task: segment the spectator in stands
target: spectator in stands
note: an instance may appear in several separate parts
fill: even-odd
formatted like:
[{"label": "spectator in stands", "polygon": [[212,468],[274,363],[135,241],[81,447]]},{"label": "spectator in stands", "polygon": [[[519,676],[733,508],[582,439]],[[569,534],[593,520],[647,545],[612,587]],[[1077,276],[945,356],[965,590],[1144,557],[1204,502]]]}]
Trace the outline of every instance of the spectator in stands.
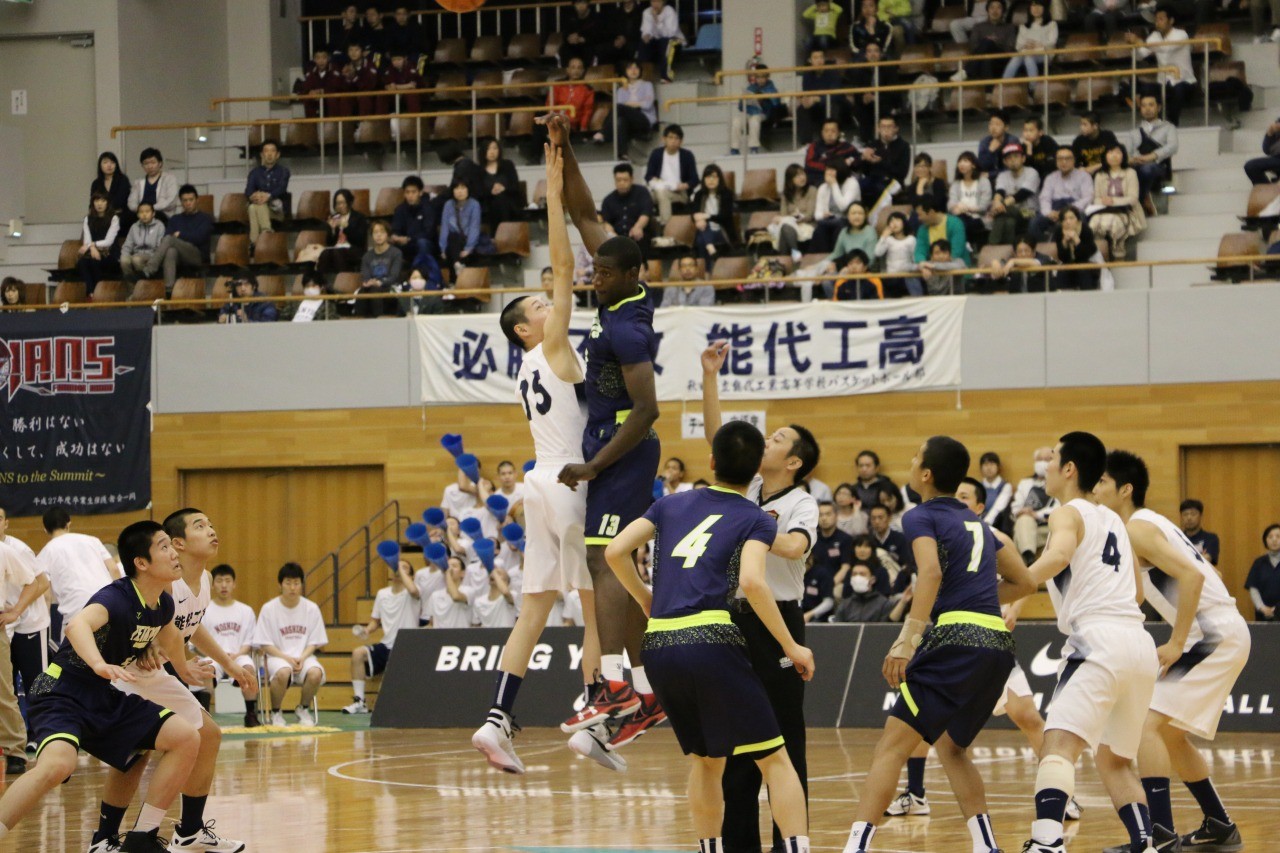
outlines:
[{"label": "spectator in stands", "polygon": [[1209,562],[1216,566],[1219,562],[1220,550],[1220,541],[1218,535],[1204,530],[1202,524],[1204,506],[1201,501],[1194,499],[1187,499],[1182,501],[1179,508],[1181,528],[1188,539]]},{"label": "spectator in stands", "polygon": [[695,230],[694,247],[697,256],[707,262],[723,251],[733,248],[723,227],[712,220],[705,212],[695,211],[692,215]]},{"label": "spectator in stands", "polygon": [[881,487],[879,494],[879,503],[890,512],[890,527],[897,531],[902,532],[902,517],[906,510],[901,492],[894,484]]},{"label": "spectator in stands", "polygon": [[831,621],[839,623],[868,623],[900,621],[911,600],[909,588],[900,601],[895,605],[881,592],[875,586],[870,567],[860,561],[852,566],[849,573],[849,590],[844,596]]},{"label": "spectator in stands", "polygon": [[1141,96],[1139,102],[1141,120],[1137,127],[1126,135],[1124,141],[1129,153],[1129,161],[1136,171],[1139,182],[1139,193],[1148,212],[1153,214],[1154,208],[1149,197],[1152,191],[1171,177],[1171,158],[1179,150],[1178,129],[1171,123],[1160,118],[1160,104],[1157,96],[1148,93]]},{"label": "spectator in stands", "polygon": [[328,219],[327,250],[322,253],[317,264],[317,271],[324,273],[347,272],[357,270],[367,247],[368,233],[368,219],[354,208],[354,193],[344,188],[334,192],[333,205],[334,212]]},{"label": "spectator in stands", "polygon": [[937,239],[928,249],[928,257],[918,264],[926,292],[930,295],[953,295],[963,291],[963,287],[950,272],[968,267],[971,262],[954,257],[951,242],[945,239]]},{"label": "spectator in stands", "polygon": [[1047,493],[1045,477],[1052,457],[1052,448],[1042,446],[1033,453],[1033,474],[1019,482],[1010,507],[1014,522],[1013,540],[1024,561],[1030,564],[1048,539],[1048,516],[1060,503]]},{"label": "spectator in stands", "polygon": [[611,4],[606,6],[603,36],[597,50],[597,62],[602,65],[613,65],[617,71],[621,64],[635,58],[641,41],[641,30],[643,11],[638,0],[623,0],[615,5]]},{"label": "spectator in stands", "polygon": [[[334,94],[346,90],[341,73],[330,65],[330,52],[322,48],[315,51],[312,65],[303,78],[295,84],[293,92],[300,95],[317,94]],[[318,98],[303,101],[306,117],[314,118],[319,116],[321,103],[325,105],[325,116],[344,114],[334,109],[326,99]]]},{"label": "spectator in stands", "polygon": [[985,505],[983,520],[989,525],[1004,530],[1007,513],[1013,498],[1013,485],[1003,478],[1000,457],[996,452],[986,451],[980,458],[980,470],[983,486],[986,492],[985,500],[979,502]]},{"label": "spectator in stands", "polygon": [[[424,88],[425,82],[414,66],[408,63],[408,53],[402,48],[398,47],[390,52],[390,62],[383,70],[380,81],[381,87],[390,94],[382,98],[378,108],[381,113],[417,113],[422,111],[422,95],[409,93],[415,90]],[[406,92],[396,97],[397,92]]]},{"label": "spectator in stands", "polygon": [[23,281],[14,277],[7,275],[0,284],[0,307],[11,309],[21,307],[25,302],[25,295]]},{"label": "spectator in stands", "polygon": [[[825,593],[825,601],[814,602],[815,609],[805,611],[805,622],[813,621],[828,614],[835,606],[834,582],[837,576],[843,580],[853,560],[854,542],[853,537],[838,528],[836,507],[831,501],[821,501],[819,507],[816,538],[811,551],[812,568],[811,573],[820,579]],[[810,575],[806,574],[806,587]]]},{"label": "spectator in stands", "polygon": [[843,9],[840,5],[829,0],[817,0],[804,10],[801,15],[802,19],[811,22],[812,34],[807,41],[807,49],[818,49],[829,50],[835,47],[837,42],[837,30]]},{"label": "spectator in stands", "polygon": [[322,296],[327,295],[330,291],[322,276],[313,271],[303,274],[301,284],[302,294],[308,299],[287,302],[280,313],[280,320],[287,322],[329,321],[338,319],[337,303],[333,300],[321,299]]},{"label": "spectator in stands", "polygon": [[451,186],[452,198],[445,204],[440,223],[439,248],[445,263],[453,267],[456,274],[461,269],[463,262],[480,248],[481,236],[481,210],[479,202],[471,197],[466,182],[455,179]]},{"label": "spectator in stands", "polygon": [[1244,170],[1253,185],[1257,185],[1275,182],[1280,175],[1280,118],[1269,126],[1262,144],[1263,157],[1252,159],[1245,163]]},{"label": "spectator in stands", "polygon": [[[450,140],[439,148],[438,157],[442,163],[452,168],[450,184],[461,181],[466,184],[471,198],[478,199],[484,194],[485,186],[484,169],[465,153],[461,145],[455,140]],[[440,194],[435,199],[438,215],[448,198],[447,194]]]},{"label": "spectator in stands", "polygon": [[906,182],[911,171],[911,146],[900,137],[898,119],[892,115],[882,115],[878,124],[877,138],[860,152],[861,162],[853,168],[862,170],[860,181],[862,198],[875,207],[884,191],[896,192],[899,187],[893,185]]},{"label": "spectator in stands", "polygon": [[393,292],[400,294],[398,300],[398,311],[400,316],[410,316],[440,314],[444,313],[444,303],[439,294],[443,287],[443,282],[438,265],[427,269],[416,267],[410,270],[407,281],[392,288]]},{"label": "spectator in stands", "polygon": [[805,170],[810,185],[818,185],[824,180],[825,172],[829,163],[841,162],[850,169],[856,169],[859,162],[859,156],[856,148],[851,144],[843,140],[838,122],[833,119],[828,119],[822,123],[819,137],[807,146],[805,154]]},{"label": "spectator in stands", "polygon": [[634,185],[632,166],[626,163],[620,163],[613,168],[615,189],[602,200],[601,213],[605,225],[612,234],[630,237],[644,248],[648,243],[648,233],[654,211],[652,199],[646,187]]},{"label": "spectator in stands", "polygon": [[[1068,207],[1061,212],[1060,220],[1054,234],[1054,241],[1057,246],[1059,262],[1064,265],[1098,263],[1101,259],[1092,230],[1086,223],[1082,212],[1074,207]],[[1055,277],[1056,289],[1096,290],[1099,286],[1100,274],[1099,270],[1059,270]]]},{"label": "spectator in stands", "polygon": [[654,149],[650,154],[646,165],[645,182],[650,190],[658,210],[658,223],[664,225],[671,218],[673,203],[687,204],[698,181],[698,171],[694,154],[683,146],[684,133],[679,124],[670,124],[664,129],[662,146]]},{"label": "spectator in stands", "polygon": [[[886,273],[902,273],[915,271],[916,237],[907,233],[908,224],[906,216],[897,210],[890,214],[886,231],[880,236],[875,253],[880,260],[881,270]],[[901,292],[894,295],[923,295],[923,286],[918,278],[886,279],[886,288]]]},{"label": "spectator in stands", "polygon": [[994,292],[1044,292],[1048,289],[1046,285],[1046,276],[1034,272],[1055,263],[1051,258],[1037,251],[1036,244],[1028,237],[1024,236],[1015,240],[1013,256],[1004,261],[994,260],[990,271],[985,279],[975,282],[975,292],[983,293]]},{"label": "spectator in stands", "polygon": [[[892,558],[887,551],[876,547],[875,540],[867,531],[867,516],[859,511],[858,516],[862,519],[863,532],[853,536],[853,563],[869,567],[872,578],[872,588],[886,596],[892,594],[894,580],[901,569],[901,565]],[[838,577],[836,582],[837,598],[847,597],[853,593],[851,579],[846,575],[842,578]]]},{"label": "spectator in stands", "polygon": [[[935,242],[943,240],[949,244],[951,257],[967,265],[970,260],[967,244],[965,223],[961,218],[934,207],[931,201],[926,199],[919,202],[915,208],[920,224],[916,239],[916,253],[915,260],[917,265],[931,261],[932,248]],[[874,495],[872,500],[863,503],[875,503]]]},{"label": "spectator in stands", "polygon": [[144,200],[152,204],[158,218],[165,222],[169,216],[177,213],[181,208],[178,183],[176,176],[163,171],[163,156],[159,150],[149,146],[140,153],[140,163],[146,176],[135,181],[128,200],[128,209],[136,212],[139,203]]},{"label": "spectator in stands", "polygon": [[808,242],[813,235],[817,193],[808,182],[804,168],[798,164],[791,164],[785,171],[779,212],[766,228],[778,254],[790,255],[793,262],[798,262],[802,255],[800,247]]},{"label": "spectator in stands", "polygon": [[965,44],[969,43],[972,32],[978,25],[988,20],[986,9],[986,0],[966,0],[965,5],[968,11],[967,15],[952,20],[949,27],[953,40],[958,44]]},{"label": "spectator in stands", "polygon": [[679,281],[683,282],[682,286],[662,288],[662,307],[686,306],[707,307],[715,304],[715,290],[714,286],[697,284],[703,277],[697,260],[693,254],[685,254],[678,260],[673,271],[678,271]]},{"label": "spectator in stands", "polygon": [[[589,130],[595,106],[595,93],[591,86],[582,82],[585,72],[585,66],[580,58],[574,57],[569,60],[565,67],[568,80],[552,86],[548,96],[547,105],[552,112],[561,107],[570,106],[574,107],[574,114],[568,118],[571,129],[577,132],[585,132]],[[526,157],[530,162],[539,162],[542,154],[542,147],[549,137],[543,124],[535,124],[529,144],[525,151]]]},{"label": "spectator in stands", "polygon": [[1039,212],[1040,177],[1036,171],[1026,166],[1025,151],[1020,143],[1011,141],[1005,147],[1002,153],[1005,169],[997,177],[990,212],[992,220],[990,243],[997,245],[1011,245],[1018,236],[1025,231],[1029,223]]},{"label": "spectator in stands", "polygon": [[[833,110],[829,111],[828,106],[835,107],[834,99],[825,95],[806,95],[799,98],[796,107],[797,135],[801,138],[812,138],[814,128],[823,128],[826,121],[838,119]],[[821,50],[811,50],[808,59],[808,66],[812,69],[801,73],[801,90],[805,92],[818,92],[842,88],[842,82],[839,74],[831,70],[823,70],[826,64],[825,52]]]},{"label": "spectator in stands", "polygon": [[1080,133],[1072,143],[1077,165],[1092,176],[1103,168],[1105,151],[1118,141],[1112,131],[1101,128],[1099,114],[1094,111],[1087,111],[1080,116]]},{"label": "spectator in stands", "polygon": [[[699,213],[706,216],[708,226],[704,230],[714,234],[718,232],[724,236],[724,242],[730,245],[736,245],[739,241],[736,219],[736,196],[732,188],[728,186],[721,168],[713,162],[703,169],[701,181],[693,196],[692,203],[695,219]],[[716,243],[720,241],[708,238],[708,242]]]},{"label": "spectator in stands", "polygon": [[1024,120],[1021,141],[1027,156],[1027,164],[1039,174],[1042,184],[1045,178],[1056,170],[1055,158],[1060,146],[1053,138],[1045,133],[1042,119],[1034,115]]},{"label": "spectator in stands", "polygon": [[[1163,2],[1157,9],[1154,16],[1154,31],[1147,36],[1146,46],[1137,51],[1138,59],[1143,60],[1154,54],[1158,66],[1175,66],[1179,72],[1175,75],[1162,71],[1157,74],[1155,83],[1138,82],[1139,94],[1150,92],[1159,95],[1163,92],[1166,116],[1170,124],[1178,125],[1184,102],[1196,91],[1196,84],[1191,47],[1185,43],[1189,38],[1187,31],[1175,26],[1174,9]],[[1128,44],[1141,44],[1141,40],[1135,33],[1125,33],[1125,39]]]},{"label": "spectator in stands", "polygon": [[1060,219],[1061,211],[1069,207],[1081,209],[1093,202],[1094,186],[1091,175],[1080,169],[1076,169],[1076,158],[1073,148],[1060,146],[1055,156],[1057,170],[1044,179],[1041,186],[1039,201],[1039,213],[1032,219],[1027,232],[1036,243],[1045,242]]},{"label": "spectator in stands", "polygon": [[394,209],[391,228],[391,243],[401,248],[406,263],[414,267],[427,266],[436,266],[432,238],[436,223],[432,207],[423,200],[425,186],[421,178],[415,175],[409,175],[402,182],[403,201]]},{"label": "spectator in stands", "polygon": [[[1006,8],[1004,0],[989,0],[986,5],[986,20],[974,26],[969,35],[970,50],[974,54],[1008,53],[1014,52],[1019,29],[1005,19]],[[1004,64],[1001,60],[983,59],[971,63],[973,69],[971,76],[975,79],[992,79],[1000,75]]]},{"label": "spectator in stands", "polygon": [[162,269],[167,294],[171,293],[177,278],[180,266],[189,268],[201,266],[209,261],[214,225],[213,218],[197,208],[197,191],[191,184],[181,186],[179,193],[181,212],[169,218],[166,229],[166,235],[144,269],[144,277],[152,278]]},{"label": "spectator in stands", "polygon": [[930,199],[937,208],[945,208],[949,198],[949,189],[946,181],[933,176],[934,160],[928,153],[923,152],[915,156],[910,181],[892,198],[894,205],[908,205],[913,209],[920,199]]},{"label": "spectator in stands", "polygon": [[891,558],[905,570],[900,572],[894,582],[894,592],[902,592],[910,582],[909,575],[915,572],[915,561],[909,545],[902,532],[892,529],[890,525],[890,512],[885,506],[878,504],[871,504],[868,511],[870,535],[876,548],[885,550]]},{"label": "spectator in stands", "polygon": [[[279,312],[274,303],[269,301],[250,302],[240,301],[232,301],[223,305],[219,312],[218,324],[274,322],[279,319]],[[236,300],[247,300],[259,296],[259,284],[254,274],[247,274],[227,282],[228,286]]]},{"label": "spectator in stands", "polygon": [[430,614],[430,626],[434,628],[467,628],[473,625],[471,600],[463,589],[463,583],[465,576],[465,563],[462,557],[450,555],[447,559],[447,566],[443,586],[430,595],[427,607]]},{"label": "spectator in stands", "polygon": [[650,0],[650,6],[644,10],[641,19],[641,42],[638,47],[637,56],[642,61],[654,63],[662,82],[672,82],[670,64],[675,45],[684,41],[679,26],[676,10],[666,4],[665,0]]},{"label": "spectator in stands", "polygon": [[1039,76],[1043,56],[1037,52],[1056,48],[1058,39],[1058,24],[1050,18],[1047,0],[1031,0],[1027,22],[1019,26],[1014,49],[1021,55],[1008,60],[1002,76],[1007,79],[1016,78],[1020,71],[1025,70],[1027,77]]},{"label": "spectator in stands", "polygon": [[1245,582],[1245,588],[1249,593],[1255,609],[1255,618],[1259,621],[1274,621],[1276,617],[1276,610],[1280,603],[1280,524],[1271,524],[1264,530],[1262,538],[1266,553],[1258,557],[1251,566]]},{"label": "spectator in stands", "polygon": [[1123,19],[1134,12],[1132,0],[1093,0],[1094,7],[1088,14],[1086,18],[1086,24],[1095,29],[1104,42],[1110,42],[1116,34]]},{"label": "spectator in stands", "polygon": [[101,192],[94,192],[87,214],[82,223],[82,243],[78,251],[77,268],[86,286],[87,292],[92,293],[98,281],[115,272],[117,267],[118,249],[117,238],[120,233],[120,221],[115,211],[111,209],[108,195]]},{"label": "spectator in stands", "polygon": [[363,25],[364,35],[362,42],[366,52],[376,65],[380,61],[387,47],[386,38],[387,32],[383,22],[382,12],[374,4],[366,7]]},{"label": "spectator in stands", "polygon": [[[391,288],[403,281],[404,256],[390,242],[390,227],[385,221],[375,220],[369,226],[370,244],[361,261],[360,276],[361,284],[355,293],[389,293]],[[395,304],[392,300],[374,299],[356,299],[353,315],[360,317],[376,317],[395,312]]]},{"label": "spectator in stands", "polygon": [[569,15],[561,22],[561,31],[564,37],[559,53],[559,62],[562,67],[572,58],[578,58],[586,65],[590,65],[595,55],[595,46],[602,41],[602,20],[587,0],[574,0]]},{"label": "spectator in stands", "polygon": [[[920,38],[920,33],[914,18],[914,9],[912,0],[879,0],[879,18],[890,25],[895,31],[895,38],[909,45],[917,43]],[[897,33],[901,33],[900,39]]]},{"label": "spectator in stands", "polygon": [[830,621],[835,604],[832,573],[828,567],[813,560],[803,575],[804,592],[800,604],[804,623]]},{"label": "spectator in stands", "polygon": [[356,4],[348,4],[343,10],[337,30],[330,45],[334,53],[345,55],[350,44],[364,44],[364,27]]},{"label": "spectator in stands", "polygon": [[501,144],[494,138],[480,139],[479,148],[482,153],[482,173],[483,191],[479,196],[484,224],[488,225],[491,234],[496,234],[499,223],[518,221],[523,204],[519,186],[519,180],[515,164],[505,157]]},{"label": "spectator in stands", "polygon": [[885,486],[893,487],[893,483],[888,477],[883,475],[880,470],[881,461],[877,453],[868,449],[860,452],[855,461],[857,476],[857,480],[854,486],[857,499],[862,506],[864,512],[869,512],[870,507],[877,504],[880,489]]},{"label": "spectator in stands", "polygon": [[843,163],[837,161],[828,165],[824,172],[823,183],[818,187],[814,213],[815,227],[810,248],[812,252],[829,252],[834,245],[846,221],[846,214],[850,205],[861,200],[860,185],[850,169]]},{"label": "spectator in stands", "polygon": [[870,258],[861,248],[855,248],[839,259],[841,266],[839,270],[840,277],[833,282],[823,282],[823,288],[837,301],[872,299],[885,299],[884,282],[878,277],[863,277],[870,269]]},{"label": "spectator in stands", "polygon": [[142,277],[151,259],[159,250],[160,245],[165,236],[165,225],[156,219],[153,206],[148,202],[141,202],[137,211],[138,219],[130,228],[121,249],[120,262],[123,277],[126,282],[133,283]]},{"label": "spectator in stands", "polygon": [[[617,143],[619,158],[623,161],[630,162],[629,152],[632,140],[649,134],[658,124],[655,90],[651,82],[641,78],[642,70],[640,64],[633,59],[626,63],[624,76],[627,82],[616,89],[617,131]],[[607,116],[604,132],[595,134],[594,140],[602,143],[615,132],[613,111]],[[756,136],[758,140],[758,123]]]},{"label": "spectator in stands", "polygon": [[[345,115],[353,115],[368,116],[378,114],[378,100],[375,94],[382,87],[379,73],[376,66],[370,58],[366,56],[364,48],[361,44],[350,44],[347,49],[348,62],[343,69],[343,78],[348,92],[369,93],[356,98],[343,99],[339,102],[345,102]],[[354,113],[351,108],[354,103],[355,107]]]},{"label": "spectator in stands", "polygon": [[819,266],[818,274],[833,272],[845,265],[844,259],[854,250],[862,251],[865,262],[869,265],[869,259],[875,256],[878,243],[878,234],[875,226],[868,222],[866,206],[859,202],[854,202],[846,212],[846,226],[837,239],[835,247]]},{"label": "spectator in stands", "polygon": [[963,225],[967,242],[978,248],[985,244],[987,235],[987,222],[993,198],[991,183],[981,174],[977,159],[972,152],[965,151],[957,159],[954,179],[949,190],[948,212],[959,219]]},{"label": "spectator in stands", "polygon": [[113,152],[105,151],[99,157],[97,178],[92,182],[90,194],[101,192],[107,194],[112,209],[122,216],[121,225],[126,228],[130,223],[125,222],[124,215],[130,212],[128,202],[131,191],[129,178],[121,171],[118,159]]},{"label": "spectator in stands", "polygon": [[396,5],[393,20],[385,26],[385,41],[387,50],[393,57],[400,51],[413,62],[424,50],[427,42],[425,34],[420,24],[410,16],[408,6]]},{"label": "spectator in stands", "polygon": [[1105,155],[1106,167],[1095,176],[1095,195],[1094,204],[1103,208],[1091,216],[1088,223],[1097,240],[1106,240],[1110,247],[1110,257],[1121,261],[1126,257],[1128,239],[1139,235],[1146,227],[1146,218],[1142,207],[1137,173],[1129,166],[1127,153],[1123,145],[1117,143],[1108,147]]},{"label": "spectator in stands", "polygon": [[[844,119],[850,113],[856,124],[860,138],[870,138],[876,128],[877,114],[886,116],[900,111],[902,93],[882,91],[878,93],[867,92],[832,98],[837,119]],[[874,66],[884,59],[879,43],[871,42],[857,61],[865,64],[848,71],[847,85],[855,88],[889,87],[899,83],[897,66]]]},{"label": "spectator in stands", "polygon": [[[763,98],[761,99],[744,99],[739,101],[732,115],[730,139],[730,153],[735,156],[739,154],[745,132],[750,153],[759,153],[761,147],[760,140],[763,123],[770,119],[779,119],[785,115],[785,108],[778,98]],[[762,65],[756,66],[755,73],[748,75],[748,84],[745,90],[745,94],[765,94],[778,92],[767,71],[767,66]]]},{"label": "spectator in stands", "polygon": [[837,520],[837,526],[851,536],[857,537],[866,533],[866,518],[857,499],[853,486],[849,483],[840,483],[833,492],[833,502],[836,508]]},{"label": "spectator in stands", "polygon": [[850,28],[850,46],[854,54],[863,54],[868,44],[874,43],[878,44],[883,54],[887,54],[893,41],[893,30],[887,22],[880,20],[876,0],[860,0],[858,16]]},{"label": "spectator in stands", "polygon": [[267,139],[262,142],[259,154],[260,164],[249,173],[245,191],[249,204],[248,210],[250,243],[256,243],[259,233],[273,231],[275,222],[283,221],[286,212],[285,207],[290,177],[290,170],[280,162],[280,144],[274,139]]},{"label": "spectator in stands", "polygon": [[998,173],[1004,169],[1003,154],[1006,145],[1017,142],[1008,131],[1009,117],[1005,111],[997,109],[991,112],[988,124],[988,134],[979,141],[976,154],[977,170],[985,174],[989,182],[994,185]]}]

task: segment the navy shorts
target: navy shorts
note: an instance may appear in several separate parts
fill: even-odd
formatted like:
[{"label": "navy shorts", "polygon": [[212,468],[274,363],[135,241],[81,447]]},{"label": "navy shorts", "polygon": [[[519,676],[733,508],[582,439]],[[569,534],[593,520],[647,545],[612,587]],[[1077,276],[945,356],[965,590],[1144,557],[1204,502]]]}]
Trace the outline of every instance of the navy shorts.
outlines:
[{"label": "navy shorts", "polygon": [[173,712],[137,695],[123,693],[95,675],[69,675],[52,666],[34,680],[32,690],[28,692],[29,739],[38,744],[37,757],[46,745],[57,740],[67,741],[114,768],[126,772],[144,752],[154,749],[156,738],[161,728]]},{"label": "navy shorts", "polygon": [[647,676],[685,754],[719,758],[734,755],[762,758],[783,747],[784,742],[766,691],[751,665],[742,636],[734,625],[707,625],[696,629],[704,640],[682,641],[677,632],[650,632],[645,635],[642,657]]},{"label": "navy shorts", "polygon": [[1003,693],[1009,675],[1015,664],[1012,634],[967,624],[930,627],[918,651],[908,664],[902,689],[891,713],[917,731],[927,743],[934,744],[945,732],[958,747],[968,747],[986,724]]},{"label": "navy shorts", "polygon": [[382,674],[385,670],[392,650],[383,643],[376,643],[366,647],[369,652],[366,664],[366,671],[368,676],[371,677]]},{"label": "navy shorts", "polygon": [[[637,446],[586,484],[587,491],[585,531],[586,545],[606,545],[626,526],[644,515],[653,502],[654,483],[660,462],[661,444],[656,434],[651,431]],[[619,428],[617,424],[600,427],[588,426],[583,445],[584,459],[591,460],[613,437]]]}]

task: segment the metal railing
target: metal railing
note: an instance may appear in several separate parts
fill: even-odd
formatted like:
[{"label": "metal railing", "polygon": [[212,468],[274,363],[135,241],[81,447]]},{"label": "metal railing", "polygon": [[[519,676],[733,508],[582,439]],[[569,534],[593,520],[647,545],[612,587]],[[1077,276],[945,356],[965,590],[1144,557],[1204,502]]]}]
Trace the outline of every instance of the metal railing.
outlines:
[{"label": "metal railing", "polygon": [[376,552],[377,543],[387,537],[399,542],[402,531],[411,521],[401,515],[399,501],[392,500],[381,508],[334,549],[324,556],[306,572],[306,588],[308,596],[324,611],[327,606],[331,608],[330,624],[343,624],[341,605],[342,592],[363,579],[363,596],[368,597],[374,593],[372,585],[372,565],[380,559]]}]

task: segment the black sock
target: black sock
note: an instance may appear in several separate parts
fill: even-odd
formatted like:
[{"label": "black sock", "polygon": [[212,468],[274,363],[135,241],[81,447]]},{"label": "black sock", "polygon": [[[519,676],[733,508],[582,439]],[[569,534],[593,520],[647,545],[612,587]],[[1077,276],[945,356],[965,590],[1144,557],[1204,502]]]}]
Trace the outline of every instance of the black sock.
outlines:
[{"label": "black sock", "polygon": [[177,830],[182,836],[192,836],[204,826],[204,811],[208,795],[196,797],[184,795],[181,798],[181,819]]},{"label": "black sock", "polygon": [[491,707],[501,711],[510,716],[513,708],[517,693],[522,682],[522,678],[509,673],[499,671],[496,677],[494,687],[494,698]]},{"label": "black sock", "polygon": [[1230,824],[1231,821],[1209,777],[1198,781],[1184,783],[1196,800],[1204,814],[1224,824]]},{"label": "black sock", "polygon": [[925,794],[925,785],[924,781],[926,758],[909,757],[907,761],[907,791],[918,798],[923,798]]},{"label": "black sock", "polygon": [[1169,779],[1164,777],[1143,777],[1141,781],[1147,800],[1148,807],[1153,825],[1157,824],[1169,830],[1175,830],[1171,803],[1170,784]]},{"label": "black sock", "polygon": [[245,700],[246,710],[246,714],[256,714],[257,708],[257,702],[256,698],[251,700]]},{"label": "black sock", "polygon": [[100,806],[100,816],[98,828],[92,838],[91,844],[96,844],[109,838],[113,838],[119,835],[121,825],[128,807],[118,807],[102,802]]},{"label": "black sock", "polygon": [[1149,811],[1146,805],[1139,803],[1131,803],[1123,806],[1118,809],[1119,816],[1129,834],[1131,847],[1141,849],[1140,845],[1144,846],[1152,831],[1152,823]]}]

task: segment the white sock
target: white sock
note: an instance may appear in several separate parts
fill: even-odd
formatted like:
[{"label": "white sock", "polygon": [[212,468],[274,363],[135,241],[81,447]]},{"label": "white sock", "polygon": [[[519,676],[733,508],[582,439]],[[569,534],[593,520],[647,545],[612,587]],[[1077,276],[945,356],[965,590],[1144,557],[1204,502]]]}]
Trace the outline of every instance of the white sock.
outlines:
[{"label": "white sock", "polygon": [[355,698],[360,702],[364,702],[366,694],[365,693],[366,680],[353,680],[352,684]]},{"label": "white sock", "polygon": [[968,819],[967,825],[971,835],[973,846],[973,853],[988,853],[997,849],[989,815],[985,814],[979,814]]},{"label": "white sock", "polygon": [[139,813],[133,831],[142,832],[149,832],[154,829],[158,829],[165,815],[165,810],[148,804],[144,804]]},{"label": "white sock", "polygon": [[874,826],[864,821],[857,821],[852,826],[847,844],[844,849],[844,853],[857,853],[868,850],[876,829]]},{"label": "white sock", "polygon": [[1031,837],[1039,843],[1050,844],[1065,837],[1062,822],[1044,819],[1038,819],[1033,821],[1031,829]]},{"label": "white sock", "polygon": [[699,840],[699,853],[724,853],[722,840],[719,836],[714,838],[705,838]]},{"label": "white sock", "polygon": [[611,681],[624,681],[624,674],[623,655],[617,654],[601,655],[601,673],[604,679]]},{"label": "white sock", "polygon": [[784,850],[787,853],[810,853],[810,841],[808,836],[793,836],[784,840]]},{"label": "white sock", "polygon": [[631,681],[636,692],[643,694],[652,694],[653,690],[648,680],[643,666],[633,666],[632,670]]}]

